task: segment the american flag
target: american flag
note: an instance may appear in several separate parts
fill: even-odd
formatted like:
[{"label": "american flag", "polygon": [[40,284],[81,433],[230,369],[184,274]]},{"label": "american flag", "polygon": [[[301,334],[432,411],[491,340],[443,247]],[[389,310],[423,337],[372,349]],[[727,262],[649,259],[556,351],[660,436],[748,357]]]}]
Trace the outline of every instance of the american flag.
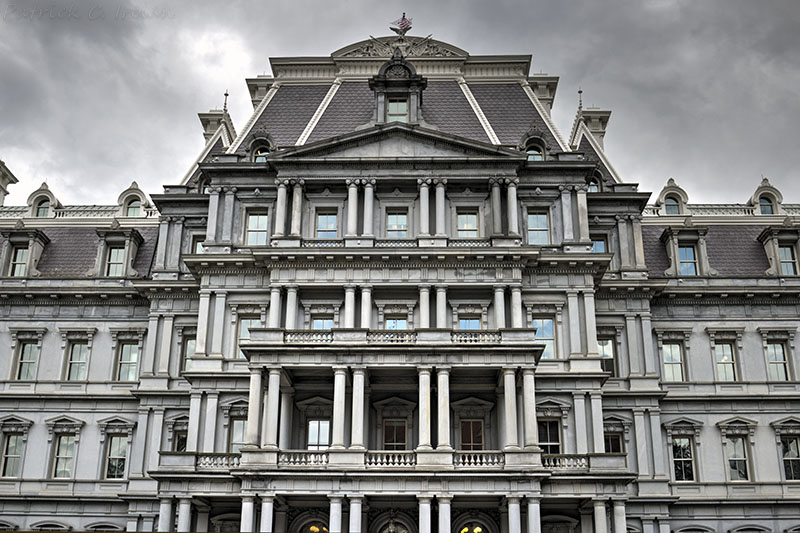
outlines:
[{"label": "american flag", "polygon": [[403,13],[403,16],[390,24],[390,29],[402,35],[406,33],[412,26],[412,19],[406,18],[405,13]]}]

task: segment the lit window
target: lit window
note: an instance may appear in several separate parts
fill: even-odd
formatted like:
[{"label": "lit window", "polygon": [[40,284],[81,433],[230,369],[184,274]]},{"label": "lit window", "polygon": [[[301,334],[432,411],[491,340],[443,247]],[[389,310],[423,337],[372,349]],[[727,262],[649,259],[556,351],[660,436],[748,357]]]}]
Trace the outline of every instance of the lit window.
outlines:
[{"label": "lit window", "polygon": [[191,370],[191,357],[195,354],[196,348],[196,336],[188,336],[184,337],[183,346],[183,370]]},{"label": "lit window", "polygon": [[696,254],[694,246],[679,246],[679,271],[681,276],[697,276],[697,265]]},{"label": "lit window", "polygon": [[715,359],[718,381],[736,381],[736,375],[733,344],[729,343],[716,343],[714,348],[715,354]]},{"label": "lit window", "polygon": [[140,216],[141,212],[141,201],[137,199],[128,203],[126,210],[126,216],[131,217],[136,217]]},{"label": "lit window", "polygon": [[337,213],[334,211],[319,211],[317,214],[316,237],[320,239],[333,239],[337,238]]},{"label": "lit window", "polygon": [[109,247],[107,252],[106,275],[110,277],[120,277],[124,275],[124,258],[125,252],[124,247],[118,247]]},{"label": "lit window", "polygon": [[606,253],[607,249],[607,244],[605,238],[592,238],[592,253]]},{"label": "lit window", "polygon": [[779,246],[780,271],[782,275],[788,275],[792,276],[797,275],[798,271],[794,246]]},{"label": "lit window", "polygon": [[[260,317],[256,316],[241,316],[239,319],[239,326],[237,347],[241,345],[245,341],[250,340],[250,328],[260,328],[261,324]],[[238,352],[238,358],[245,358],[243,351],[239,347]]]},{"label": "lit window", "polygon": [[781,436],[782,455],[786,480],[800,480],[800,438],[796,436]]},{"label": "lit window", "polygon": [[481,321],[480,317],[476,316],[459,316],[459,330],[476,330],[481,329]]},{"label": "lit window", "polygon": [[462,419],[460,422],[461,449],[467,451],[479,451],[484,449],[483,420],[477,419]]},{"label": "lit window", "polygon": [[53,478],[69,478],[72,476],[75,445],[75,434],[58,434],[54,448],[53,473]]},{"label": "lit window", "polygon": [[36,367],[36,363],[39,349],[37,343],[31,342],[25,342],[20,345],[19,352],[18,365],[16,375],[16,379],[26,381],[35,379]]},{"label": "lit window", "polygon": [[548,245],[550,242],[548,217],[547,213],[535,212],[529,212],[527,218],[528,244],[535,245]]},{"label": "lit window", "polygon": [[555,355],[555,343],[554,322],[552,318],[533,318],[533,328],[535,329],[535,333],[534,337],[537,344],[544,344],[545,348],[541,359],[554,359]]},{"label": "lit window", "polygon": [[312,319],[312,330],[321,330],[325,331],[333,329],[333,316],[313,316]]},{"label": "lit window", "polygon": [[561,454],[561,444],[560,421],[554,420],[539,420],[537,423],[539,439],[539,445],[543,453],[548,454]]},{"label": "lit window", "polygon": [[595,178],[593,178],[589,180],[588,185],[588,192],[593,193],[600,192],[600,188],[599,181]]},{"label": "lit window", "polygon": [[326,450],[330,444],[330,421],[326,419],[316,419],[308,421],[307,442],[307,450]]},{"label": "lit window", "polygon": [[178,452],[186,452],[188,439],[188,430],[176,430],[173,434],[173,451]]},{"label": "lit window", "polygon": [[407,441],[406,420],[400,419],[385,419],[383,422],[383,444],[385,450],[407,450]]},{"label": "lit window", "polygon": [[390,98],[388,102],[387,115],[387,122],[399,122],[408,123],[408,103],[407,99],[394,98]]},{"label": "lit window", "polygon": [[606,432],[604,435],[604,441],[605,449],[606,453],[624,453],[623,437],[621,433],[617,433]]},{"label": "lit window", "polygon": [[267,213],[249,213],[247,219],[246,241],[246,245],[251,246],[263,246],[267,244],[268,231],[267,224]]},{"label": "lit window", "polygon": [[789,379],[788,364],[786,354],[785,345],[782,343],[771,342],[767,344],[768,372],[770,382],[771,381],[786,381]]},{"label": "lit window", "polygon": [[477,212],[472,211],[457,212],[457,234],[458,238],[478,238],[478,217]]},{"label": "lit window", "polygon": [[253,161],[257,163],[266,163],[269,154],[269,150],[267,146],[262,145],[256,148],[253,153]]},{"label": "lit window", "polygon": [[672,437],[672,449],[673,465],[675,481],[695,481],[694,454],[693,439],[690,437]]},{"label": "lit window", "polygon": [[665,214],[670,215],[680,215],[680,205],[677,199],[673,197],[667,197],[664,202],[664,208]]},{"label": "lit window", "polygon": [[137,367],[138,363],[138,344],[134,342],[126,342],[120,344],[119,353],[119,358],[118,381],[136,381],[138,377]]},{"label": "lit window", "polygon": [[759,206],[761,215],[770,215],[774,214],[774,207],[772,202],[768,197],[762,196],[759,200]]},{"label": "lit window", "polygon": [[247,421],[246,418],[231,418],[230,423],[229,446],[229,452],[234,453],[239,453],[242,447],[246,445],[246,425]]},{"label": "lit window", "polygon": [[72,342],[69,347],[67,369],[66,377],[68,381],[80,381],[86,379],[86,371],[88,356],[88,342]]},{"label": "lit window", "polygon": [[27,247],[14,247],[9,271],[11,277],[25,277],[27,272],[27,264],[29,248]]},{"label": "lit window", "polygon": [[745,481],[749,480],[747,449],[747,444],[744,436],[727,436],[726,441],[726,451],[730,481]]},{"label": "lit window", "polygon": [[387,211],[386,232],[386,237],[389,239],[406,239],[408,232],[408,219],[407,212],[403,211]]},{"label": "lit window", "polygon": [[50,209],[50,204],[49,200],[43,200],[38,203],[36,210],[36,217],[41,218],[48,217]]},{"label": "lit window", "polygon": [[538,146],[533,145],[526,148],[527,157],[527,161],[543,161],[544,158],[542,149]]},{"label": "lit window", "polygon": [[407,321],[407,317],[395,316],[390,317],[385,317],[385,330],[406,330],[408,326]]},{"label": "lit window", "polygon": [[107,437],[108,442],[107,449],[107,459],[106,478],[111,479],[119,479],[125,477],[125,467],[127,451],[127,436],[123,435],[111,435]]},{"label": "lit window", "polygon": [[664,370],[663,380],[669,382],[680,382],[684,380],[683,361],[683,357],[682,346],[678,343],[664,343],[662,347],[664,362],[663,360]]},{"label": "lit window", "polygon": [[614,340],[610,338],[604,338],[602,339],[598,339],[598,349],[601,360],[601,367],[604,372],[610,372],[613,377],[617,375],[616,370],[614,346]]},{"label": "lit window", "polygon": [[22,448],[24,440],[22,433],[5,433],[3,441],[2,471],[0,474],[3,477],[16,477],[20,475],[20,469],[22,457]]}]

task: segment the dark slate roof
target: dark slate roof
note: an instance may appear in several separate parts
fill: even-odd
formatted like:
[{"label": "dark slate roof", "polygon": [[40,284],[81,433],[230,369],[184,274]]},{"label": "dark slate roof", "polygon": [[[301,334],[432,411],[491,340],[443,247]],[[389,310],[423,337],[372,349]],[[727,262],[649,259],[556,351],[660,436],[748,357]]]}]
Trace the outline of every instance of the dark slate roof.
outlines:
[{"label": "dark slate roof", "polygon": [[583,152],[586,160],[598,163],[598,168],[602,174],[603,178],[608,178],[613,180],[612,175],[608,168],[606,167],[590,142],[584,135],[577,149],[578,152]]},{"label": "dark slate roof", "polygon": [[[769,265],[763,246],[756,239],[765,226],[737,226],[709,226],[706,238],[710,266],[718,271],[720,277],[763,277]],[[666,226],[654,226],[646,225],[642,227],[644,243],[645,258],[650,277],[664,277],[664,271],[668,268],[669,263],[664,244],[659,240]]]},{"label": "dark slate roof", "polygon": [[516,83],[495,83],[491,84],[470,84],[469,87],[502,144],[515,146],[519,144],[523,135],[530,129],[534,127],[544,132],[545,140],[552,151],[561,151],[560,147],[556,139],[550,132],[544,120],[533,105],[520,84]]},{"label": "dark slate roof", "polygon": [[425,122],[437,127],[443,132],[487,143],[491,142],[469,103],[463,93],[457,82],[453,81],[433,81],[428,83],[427,87],[422,94],[423,105],[422,112]]},{"label": "dark slate roof", "polygon": [[374,95],[367,82],[362,81],[358,82],[344,82],[339,88],[307,141],[309,143],[352,132],[359,126],[366,124],[372,119],[374,106]]}]

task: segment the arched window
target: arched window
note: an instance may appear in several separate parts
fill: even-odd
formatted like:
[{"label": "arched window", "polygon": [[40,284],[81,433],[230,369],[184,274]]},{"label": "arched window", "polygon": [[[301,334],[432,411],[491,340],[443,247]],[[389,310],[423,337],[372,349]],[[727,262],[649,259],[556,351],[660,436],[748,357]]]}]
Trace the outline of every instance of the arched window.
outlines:
[{"label": "arched window", "polygon": [[253,162],[260,163],[267,163],[267,158],[269,154],[269,150],[268,146],[264,145],[259,145],[261,146],[256,147],[253,153]]},{"label": "arched window", "polygon": [[526,150],[527,156],[527,161],[544,161],[544,156],[543,151],[541,147],[537,145],[529,145]]},{"label": "arched window", "polygon": [[598,179],[596,178],[591,178],[588,183],[588,192],[592,193],[596,192],[600,192],[600,183]]},{"label": "arched window", "polygon": [[765,215],[770,215],[774,214],[774,206],[772,200],[765,196],[761,196],[759,199],[760,214]]},{"label": "arched window", "polygon": [[680,206],[679,202],[675,197],[669,196],[664,200],[664,206],[665,214],[670,215],[680,215]]},{"label": "arched window", "polygon": [[141,201],[138,199],[133,199],[127,204],[126,211],[126,216],[131,217],[137,217],[141,215]]},{"label": "arched window", "polygon": [[46,199],[40,201],[37,205],[36,212],[36,217],[44,218],[49,216],[50,201]]}]

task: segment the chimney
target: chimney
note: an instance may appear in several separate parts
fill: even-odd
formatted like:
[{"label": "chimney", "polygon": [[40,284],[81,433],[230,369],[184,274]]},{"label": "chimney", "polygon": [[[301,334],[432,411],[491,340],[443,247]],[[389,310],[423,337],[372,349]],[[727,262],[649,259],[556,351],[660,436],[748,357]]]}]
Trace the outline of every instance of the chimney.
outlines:
[{"label": "chimney", "polygon": [[5,198],[8,193],[8,185],[14,184],[18,182],[18,180],[11,171],[10,171],[2,160],[0,160],[0,206],[3,206]]},{"label": "chimney", "polygon": [[223,121],[226,114],[225,110],[211,110],[206,113],[198,113],[198,116],[201,122],[203,129],[203,135],[206,142],[213,136]]},{"label": "chimney", "polygon": [[586,108],[582,110],[583,119],[586,125],[599,145],[604,149],[604,145],[603,141],[609,119],[611,114],[611,110],[603,110],[596,108]]}]

